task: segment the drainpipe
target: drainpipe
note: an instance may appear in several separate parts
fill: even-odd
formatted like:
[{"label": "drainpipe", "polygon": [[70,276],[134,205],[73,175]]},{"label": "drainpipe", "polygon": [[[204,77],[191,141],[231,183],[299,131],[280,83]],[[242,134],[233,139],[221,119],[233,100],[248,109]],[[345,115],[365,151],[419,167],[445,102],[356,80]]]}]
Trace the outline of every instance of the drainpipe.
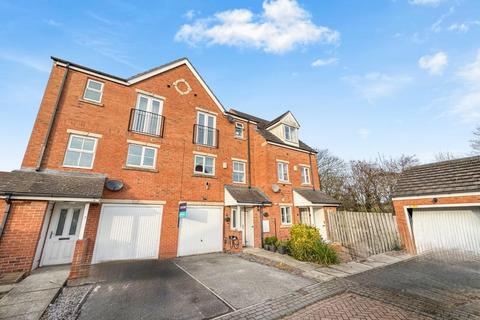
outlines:
[{"label": "drainpipe", "polygon": [[250,137],[250,122],[247,122],[247,146],[248,152],[247,150],[248,172],[248,189],[251,189],[251,156]]},{"label": "drainpipe", "polygon": [[67,63],[65,68],[66,68],[58,91],[53,111],[47,128],[47,132],[43,143],[40,152],[35,171],[40,171],[41,167],[44,157],[46,149],[56,117],[60,103],[63,92],[64,87],[68,73],[69,69],[70,63]]},{"label": "drainpipe", "polygon": [[[309,152],[309,157],[310,171],[311,171],[310,173],[312,181],[312,190],[315,191],[315,180],[313,175],[313,171],[311,155]],[[318,172],[316,167],[315,166],[315,170]]]},{"label": "drainpipe", "polygon": [[10,214],[11,204],[11,194],[7,194],[5,200],[6,205],[2,221],[0,227],[0,241],[3,234],[4,229],[9,215]]}]

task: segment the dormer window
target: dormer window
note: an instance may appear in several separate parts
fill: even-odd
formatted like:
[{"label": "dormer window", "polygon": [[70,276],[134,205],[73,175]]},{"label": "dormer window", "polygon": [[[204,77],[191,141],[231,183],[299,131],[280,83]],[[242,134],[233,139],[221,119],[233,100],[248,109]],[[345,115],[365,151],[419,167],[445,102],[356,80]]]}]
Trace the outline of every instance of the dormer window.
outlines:
[{"label": "dormer window", "polygon": [[296,142],[298,141],[297,132],[297,128],[287,125],[284,124],[283,127],[284,140],[291,142]]},{"label": "dormer window", "polygon": [[244,127],[243,123],[236,122],[235,125],[235,132],[234,134],[235,138],[243,139]]}]

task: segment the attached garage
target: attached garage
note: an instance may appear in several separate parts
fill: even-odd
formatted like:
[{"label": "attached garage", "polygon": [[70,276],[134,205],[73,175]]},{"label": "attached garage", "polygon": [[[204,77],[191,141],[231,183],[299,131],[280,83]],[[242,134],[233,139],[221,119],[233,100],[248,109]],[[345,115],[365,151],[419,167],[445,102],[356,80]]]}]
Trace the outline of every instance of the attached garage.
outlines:
[{"label": "attached garage", "polygon": [[[480,156],[470,157],[411,167],[403,172],[398,182],[392,199],[396,215],[398,228],[403,244],[409,252],[422,254],[430,251],[443,252],[459,252],[463,253],[480,255]],[[449,254],[444,257],[452,256]]]},{"label": "attached garage", "polygon": [[97,263],[106,261],[138,259],[158,259],[163,206],[145,205],[103,204],[101,212],[93,256],[93,263]]},{"label": "attached garage", "polygon": [[221,252],[223,249],[223,207],[209,206],[188,206],[186,217],[180,218],[179,228],[178,249],[177,256],[183,256],[215,252]]},{"label": "attached garage", "polygon": [[426,208],[412,209],[411,214],[413,235],[415,242],[417,253],[423,253],[433,251],[459,251],[471,253],[480,254],[480,207],[462,207],[448,208]]}]

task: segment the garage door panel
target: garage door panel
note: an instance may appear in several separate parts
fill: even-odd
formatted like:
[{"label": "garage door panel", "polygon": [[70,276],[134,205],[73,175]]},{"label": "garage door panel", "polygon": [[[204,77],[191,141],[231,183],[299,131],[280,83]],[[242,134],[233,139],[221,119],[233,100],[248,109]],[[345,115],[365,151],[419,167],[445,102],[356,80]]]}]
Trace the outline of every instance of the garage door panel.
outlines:
[{"label": "garage door panel", "polygon": [[446,250],[461,251],[477,254],[480,254],[480,208],[450,208],[414,209],[413,214],[413,222],[412,227],[418,254],[430,251]]},{"label": "garage door panel", "polygon": [[162,211],[162,206],[132,205],[104,205],[101,212],[95,247],[94,258],[94,262],[131,259],[142,259],[157,258],[160,238],[160,234]]},{"label": "garage door panel", "polygon": [[222,251],[223,247],[223,208],[219,207],[187,207],[187,217],[181,218],[179,227],[178,256],[182,256]]}]

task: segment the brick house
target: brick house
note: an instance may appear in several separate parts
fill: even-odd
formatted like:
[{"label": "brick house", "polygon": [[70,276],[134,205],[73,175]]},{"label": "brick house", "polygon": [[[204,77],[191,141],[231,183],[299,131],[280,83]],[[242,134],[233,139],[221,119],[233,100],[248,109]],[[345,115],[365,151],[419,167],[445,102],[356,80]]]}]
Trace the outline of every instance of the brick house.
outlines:
[{"label": "brick house", "polygon": [[298,139],[299,124],[291,112],[287,112],[270,122],[232,109],[226,110],[188,60],[180,59],[126,79],[53,57],[53,66],[20,170],[0,174],[0,208],[4,214],[0,242],[0,272],[29,271],[39,266],[72,263],[71,278],[85,275],[90,264],[113,260],[169,258],[186,255],[223,251],[237,252],[245,246],[261,247],[263,237],[272,235],[288,239],[290,225],[301,222],[318,226],[326,238],[325,210],[335,210],[339,203],[318,191],[320,182],[315,170],[316,152]]},{"label": "brick house", "polygon": [[422,253],[434,251],[475,254],[480,255],[480,156],[475,156],[413,167],[405,171],[398,182],[393,197],[393,201],[397,222],[403,245],[410,253]]}]

